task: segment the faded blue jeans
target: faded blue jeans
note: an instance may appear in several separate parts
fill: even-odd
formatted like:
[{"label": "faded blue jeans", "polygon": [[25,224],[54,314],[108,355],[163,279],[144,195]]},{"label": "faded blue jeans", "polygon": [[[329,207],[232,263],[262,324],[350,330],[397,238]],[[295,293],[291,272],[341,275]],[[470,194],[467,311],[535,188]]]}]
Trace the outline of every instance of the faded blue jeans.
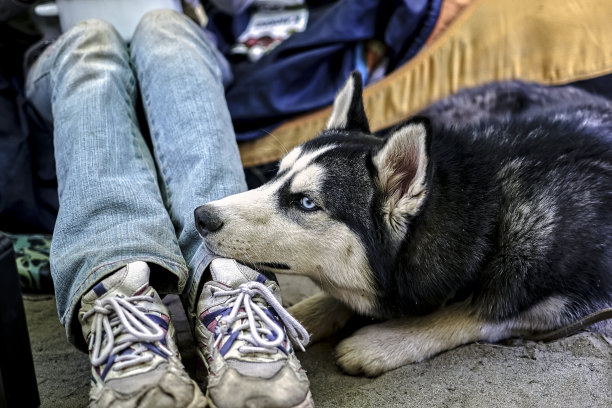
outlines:
[{"label": "faded blue jeans", "polygon": [[[162,10],[147,13],[139,23],[130,46],[126,45],[110,24],[96,20],[86,20],[65,33],[42,54],[30,71],[26,85],[27,95],[42,115],[53,123],[55,152],[60,206],[52,241],[50,260],[60,318],[71,341],[81,334],[75,318],[82,295],[93,287],[95,283],[127,263],[139,260],[146,261],[151,267],[151,285],[163,293],[184,293],[193,306],[197,286],[210,258],[195,228],[193,212],[198,205],[247,189],[214,49],[198,26],[179,13]],[[140,92],[150,136],[150,142],[142,136],[135,109]]]}]

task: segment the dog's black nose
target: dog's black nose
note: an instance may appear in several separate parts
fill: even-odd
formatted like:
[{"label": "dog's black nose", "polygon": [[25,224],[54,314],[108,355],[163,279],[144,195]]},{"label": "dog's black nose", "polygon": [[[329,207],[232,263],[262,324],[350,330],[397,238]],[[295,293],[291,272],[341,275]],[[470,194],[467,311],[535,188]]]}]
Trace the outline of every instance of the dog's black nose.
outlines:
[{"label": "dog's black nose", "polygon": [[215,209],[207,205],[203,205],[195,209],[194,213],[196,228],[202,237],[205,237],[208,233],[217,231],[222,227],[223,223],[220,217]]}]

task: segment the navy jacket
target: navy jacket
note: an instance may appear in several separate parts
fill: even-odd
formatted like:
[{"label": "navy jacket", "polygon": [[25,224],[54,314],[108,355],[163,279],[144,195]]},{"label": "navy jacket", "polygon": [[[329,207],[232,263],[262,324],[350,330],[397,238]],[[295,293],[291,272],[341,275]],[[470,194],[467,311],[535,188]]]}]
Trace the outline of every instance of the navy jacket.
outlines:
[{"label": "navy jacket", "polygon": [[248,11],[234,17],[210,10],[210,29],[217,36],[219,49],[229,58],[234,74],[234,82],[228,87],[226,96],[238,140],[247,140],[261,136],[285,120],[306,112],[331,104],[336,93],[355,66],[357,49],[365,39],[378,39],[388,45],[390,59],[389,70],[393,70],[414,56],[423,45],[433,29],[441,6],[441,0],[339,0],[334,2],[307,0],[310,13],[308,24],[304,32],[296,33],[255,63],[237,60],[228,54],[238,35],[244,30],[249,19]]}]

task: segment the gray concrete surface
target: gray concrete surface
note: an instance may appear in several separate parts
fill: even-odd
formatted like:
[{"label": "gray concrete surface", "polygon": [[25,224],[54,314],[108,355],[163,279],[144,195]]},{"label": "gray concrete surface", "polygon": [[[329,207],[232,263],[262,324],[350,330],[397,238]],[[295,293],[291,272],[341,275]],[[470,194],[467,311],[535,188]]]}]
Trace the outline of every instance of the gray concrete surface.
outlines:
[{"label": "gray concrete surface", "polygon": [[[334,363],[333,348],[338,338],[312,345],[299,356],[309,375],[312,393],[317,407],[582,407],[612,407],[612,338],[599,334],[586,332],[548,344],[514,341],[498,344],[472,344],[446,352],[425,362],[400,368],[373,379],[348,376],[342,373]],[[40,298],[26,298],[25,303],[42,406],[68,408],[86,406],[89,383],[88,356],[74,349],[66,340],[58,320],[53,297]],[[165,299],[170,305],[179,336],[179,343],[188,367],[193,367],[194,355],[186,322],[180,311],[180,304],[174,296]],[[290,304],[317,290],[310,282],[301,278],[280,277],[285,303]]]}]

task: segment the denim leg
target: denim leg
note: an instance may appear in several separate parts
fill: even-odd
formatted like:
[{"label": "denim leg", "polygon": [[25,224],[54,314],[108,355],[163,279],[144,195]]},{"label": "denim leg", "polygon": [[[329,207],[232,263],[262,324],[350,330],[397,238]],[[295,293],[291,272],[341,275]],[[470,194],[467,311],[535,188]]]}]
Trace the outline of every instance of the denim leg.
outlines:
[{"label": "denim leg", "polygon": [[[53,237],[50,257],[60,319],[66,328],[70,341],[74,340],[71,322],[79,306],[81,296],[98,281],[126,263],[138,260],[161,266],[157,275],[168,287],[155,287],[162,291],[181,291],[186,282],[188,272],[179,248],[173,225],[164,205],[157,179],[155,165],[144,139],[139,130],[135,110],[137,89],[126,46],[112,26],[102,21],[86,20],[67,32],[44,52],[30,72],[26,86],[28,96],[45,116],[53,118],[55,151],[60,207]],[[163,70],[161,63],[157,68]]]},{"label": "denim leg", "polygon": [[188,307],[193,306],[198,284],[210,258],[195,228],[194,217],[195,208],[207,202],[246,190],[246,184],[231,120],[225,100],[220,70],[215,57],[215,49],[199,27],[183,15],[169,10],[151,11],[143,17],[136,30],[130,49],[135,70],[141,89],[145,111],[150,129],[155,158],[166,195],[166,203],[177,233],[180,247],[190,269],[190,278],[185,291]]}]

